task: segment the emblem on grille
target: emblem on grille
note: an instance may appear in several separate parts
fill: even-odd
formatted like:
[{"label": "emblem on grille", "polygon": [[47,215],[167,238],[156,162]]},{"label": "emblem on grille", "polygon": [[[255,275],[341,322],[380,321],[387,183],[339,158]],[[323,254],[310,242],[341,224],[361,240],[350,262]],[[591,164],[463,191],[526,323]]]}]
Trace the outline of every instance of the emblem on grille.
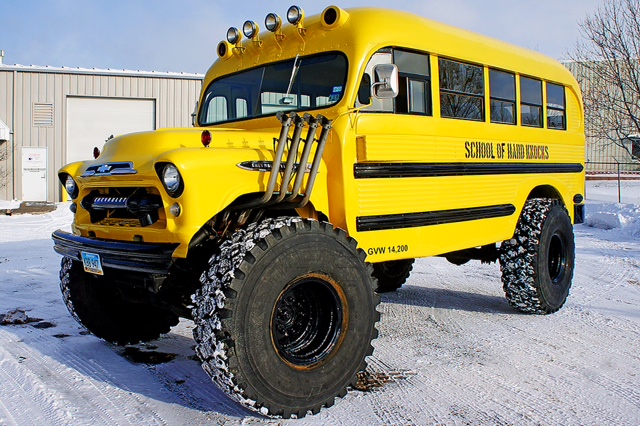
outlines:
[{"label": "emblem on grille", "polygon": [[137,171],[133,168],[133,164],[130,162],[116,162],[114,163],[110,163],[90,166],[81,177],[101,176],[118,175],[137,174]]}]

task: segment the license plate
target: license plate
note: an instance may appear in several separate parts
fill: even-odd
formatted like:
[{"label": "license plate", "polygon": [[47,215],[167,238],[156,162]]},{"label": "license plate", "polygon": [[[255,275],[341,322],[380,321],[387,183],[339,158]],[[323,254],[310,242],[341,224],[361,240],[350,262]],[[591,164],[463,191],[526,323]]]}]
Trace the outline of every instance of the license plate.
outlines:
[{"label": "license plate", "polygon": [[101,261],[100,260],[100,256],[97,254],[85,252],[81,252],[84,269],[86,272],[99,275],[103,275],[104,273],[102,267]]}]

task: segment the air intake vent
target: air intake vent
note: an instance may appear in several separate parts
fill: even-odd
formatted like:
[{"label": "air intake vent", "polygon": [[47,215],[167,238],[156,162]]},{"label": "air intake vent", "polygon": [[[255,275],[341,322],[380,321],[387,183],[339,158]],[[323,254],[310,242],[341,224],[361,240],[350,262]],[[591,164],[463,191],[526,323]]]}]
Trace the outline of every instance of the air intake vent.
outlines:
[{"label": "air intake vent", "polygon": [[33,103],[33,126],[38,127],[49,127],[53,126],[53,104],[49,103]]}]

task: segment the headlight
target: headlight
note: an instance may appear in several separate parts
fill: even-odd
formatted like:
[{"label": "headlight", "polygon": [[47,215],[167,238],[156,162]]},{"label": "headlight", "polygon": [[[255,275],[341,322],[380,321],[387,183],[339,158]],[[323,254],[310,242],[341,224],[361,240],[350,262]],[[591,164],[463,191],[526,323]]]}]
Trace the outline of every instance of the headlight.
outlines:
[{"label": "headlight", "polygon": [[238,29],[234,27],[232,27],[228,29],[227,34],[227,41],[231,44],[235,45],[239,43],[241,41],[242,37],[242,36]]},{"label": "headlight", "polygon": [[282,22],[280,16],[274,13],[270,13],[266,16],[265,21],[265,26],[269,31],[274,32],[278,31],[280,29]]},{"label": "headlight", "polygon": [[78,188],[73,178],[69,175],[67,175],[65,182],[65,188],[69,196],[73,199],[77,198],[78,192]]},{"label": "headlight", "polygon": [[304,16],[304,13],[300,7],[296,6],[292,6],[288,9],[287,14],[287,19],[290,24],[295,25],[299,24],[302,20]]},{"label": "headlight", "polygon": [[258,26],[255,22],[248,20],[243,25],[243,35],[249,39],[253,39],[259,32]]},{"label": "headlight", "polygon": [[168,164],[163,167],[162,173],[162,177],[163,183],[167,192],[170,196],[175,198],[179,196],[182,192],[183,188],[183,184],[181,176],[176,166],[172,164]]}]

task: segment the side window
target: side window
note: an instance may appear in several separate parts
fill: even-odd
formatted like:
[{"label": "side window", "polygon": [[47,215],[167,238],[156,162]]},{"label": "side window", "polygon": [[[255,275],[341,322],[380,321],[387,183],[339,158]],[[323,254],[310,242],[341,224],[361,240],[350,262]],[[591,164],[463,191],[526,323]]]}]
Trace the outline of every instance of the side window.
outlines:
[{"label": "side window", "polygon": [[[399,95],[394,99],[373,99],[373,104],[362,112],[391,112],[409,114],[432,115],[432,110],[430,84],[430,66],[429,55],[420,53],[388,48],[383,48],[374,54],[365,68],[365,76],[364,80],[370,82],[373,76],[373,68],[379,64],[397,64],[399,72]],[[356,107],[364,105],[358,99]]]},{"label": "side window", "polygon": [[546,83],[547,99],[547,127],[551,129],[566,130],[566,114],[565,95],[564,86],[554,84],[550,83]]},{"label": "side window", "polygon": [[522,125],[533,127],[543,127],[542,116],[542,81],[522,76],[520,78],[521,106],[521,113]]},{"label": "side window", "polygon": [[439,60],[440,85],[441,113],[442,117],[479,121],[484,121],[484,86],[483,67],[441,58]]},{"label": "side window", "polygon": [[[373,68],[379,64],[389,64],[393,63],[393,54],[391,48],[384,48],[376,52],[371,58],[365,69],[365,73],[371,77],[373,76]],[[372,98],[372,105],[369,107],[363,110],[363,112],[393,112],[394,99],[380,99]],[[356,102],[356,107],[364,106],[361,102]],[[372,77],[370,81],[373,81]]]},{"label": "side window", "polygon": [[228,116],[227,103],[227,99],[222,96],[215,96],[209,100],[209,103],[207,109],[207,113],[206,122],[209,123],[226,120]]},{"label": "side window", "polygon": [[492,123],[511,124],[516,124],[516,117],[515,112],[516,98],[515,75],[510,73],[493,69],[489,69],[490,91],[490,119]]},{"label": "side window", "polygon": [[430,71],[429,62],[429,55],[399,50],[394,50],[394,63],[398,66],[399,72],[399,81],[400,91],[398,96],[395,101],[397,113],[403,113],[427,115],[431,115]]}]

